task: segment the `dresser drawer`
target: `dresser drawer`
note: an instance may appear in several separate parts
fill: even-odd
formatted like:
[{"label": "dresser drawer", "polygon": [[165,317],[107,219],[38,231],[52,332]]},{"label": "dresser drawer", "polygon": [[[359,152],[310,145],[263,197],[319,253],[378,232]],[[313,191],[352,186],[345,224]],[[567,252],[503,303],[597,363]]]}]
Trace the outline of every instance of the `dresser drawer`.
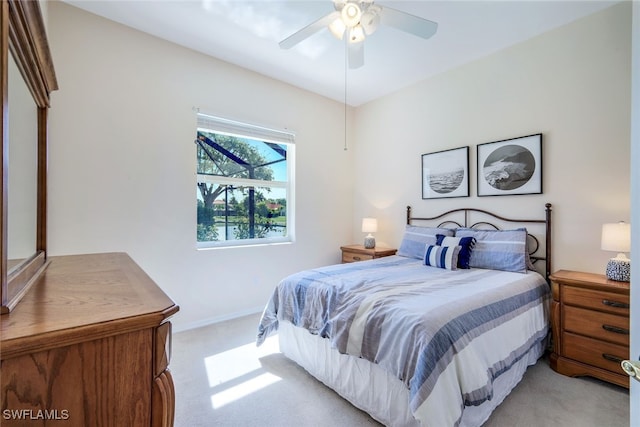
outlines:
[{"label": "dresser drawer", "polygon": [[342,254],[342,262],[345,263],[355,262],[374,259],[375,258],[371,255],[358,253],[349,252],[345,251]]},{"label": "dresser drawer", "polygon": [[561,290],[562,294],[561,298],[564,304],[573,305],[628,316],[629,314],[629,296],[610,292],[586,289],[569,286],[563,286]]},{"label": "dresser drawer", "polygon": [[563,333],[562,346],[562,352],[568,358],[620,374],[624,373],[620,365],[621,361],[629,358],[629,352],[628,347],[605,342],[590,338],[584,337],[570,333]]},{"label": "dresser drawer", "polygon": [[563,319],[564,330],[623,345],[629,346],[629,318],[621,316],[579,308],[578,307],[566,306],[563,311],[564,321]]}]

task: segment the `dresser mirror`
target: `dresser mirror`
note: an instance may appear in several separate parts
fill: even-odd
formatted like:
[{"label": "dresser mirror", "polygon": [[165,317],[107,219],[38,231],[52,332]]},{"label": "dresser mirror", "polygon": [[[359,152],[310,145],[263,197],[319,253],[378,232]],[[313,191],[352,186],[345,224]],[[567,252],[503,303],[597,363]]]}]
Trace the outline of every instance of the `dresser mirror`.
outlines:
[{"label": "dresser mirror", "polygon": [[16,65],[12,55],[9,55],[8,66],[8,149],[9,165],[8,169],[7,220],[7,274],[10,276],[19,269],[36,253],[37,225],[37,141],[37,109],[32,97]]},{"label": "dresser mirror", "polygon": [[1,0],[0,60],[2,76],[2,152],[2,170],[0,191],[2,192],[0,239],[0,289],[1,313],[8,313],[14,308],[47,265],[46,243],[46,170],[47,148],[47,117],[51,91],[58,89],[46,35],[39,1]]}]

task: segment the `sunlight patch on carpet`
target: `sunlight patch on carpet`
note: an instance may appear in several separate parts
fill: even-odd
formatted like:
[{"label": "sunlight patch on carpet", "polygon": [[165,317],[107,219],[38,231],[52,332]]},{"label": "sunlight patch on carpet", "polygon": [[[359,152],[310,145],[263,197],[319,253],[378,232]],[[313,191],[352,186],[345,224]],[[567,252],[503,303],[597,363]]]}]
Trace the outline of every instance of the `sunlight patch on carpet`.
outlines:
[{"label": "sunlight patch on carpet", "polygon": [[281,378],[270,373],[265,373],[256,377],[237,385],[224,390],[211,396],[211,401],[213,409],[218,409],[228,404],[238,400],[273,384],[281,380]]},{"label": "sunlight patch on carpet", "polygon": [[210,387],[214,387],[218,385],[240,377],[256,370],[261,369],[261,365],[259,358],[267,354],[279,352],[277,336],[269,337],[261,347],[256,347],[255,343],[251,343],[209,356],[204,359],[205,366]]},{"label": "sunlight patch on carpet", "polygon": [[[210,388],[223,389],[211,396],[212,407],[216,409],[249,395],[281,380],[282,378],[265,371],[260,362],[259,358],[269,354],[279,352],[277,336],[270,337],[258,348],[255,343],[246,344],[226,351],[205,357],[204,362]],[[227,382],[228,386],[224,387]]]}]

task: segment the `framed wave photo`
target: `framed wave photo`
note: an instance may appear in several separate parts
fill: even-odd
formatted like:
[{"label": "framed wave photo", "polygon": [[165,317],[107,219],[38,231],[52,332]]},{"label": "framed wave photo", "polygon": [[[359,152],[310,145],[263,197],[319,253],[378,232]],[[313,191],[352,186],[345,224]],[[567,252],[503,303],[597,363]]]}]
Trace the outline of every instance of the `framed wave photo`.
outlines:
[{"label": "framed wave photo", "polygon": [[422,155],[422,198],[426,199],[464,197],[469,197],[469,146],[460,148],[425,154]]},{"label": "framed wave photo", "polygon": [[477,145],[477,186],[478,196],[542,194],[542,133],[526,136],[505,140],[481,144]]}]

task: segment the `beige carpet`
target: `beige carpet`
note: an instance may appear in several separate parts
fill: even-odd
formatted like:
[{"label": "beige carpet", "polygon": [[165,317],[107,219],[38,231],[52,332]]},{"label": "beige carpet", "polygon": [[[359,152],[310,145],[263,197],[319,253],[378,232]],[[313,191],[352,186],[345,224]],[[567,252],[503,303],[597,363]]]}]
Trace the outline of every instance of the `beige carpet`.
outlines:
[{"label": "beige carpet", "polygon": [[[221,426],[243,426],[280,427],[297,426],[312,427],[337,426],[352,427],[381,425],[366,414],[355,408],[277,351],[277,339],[271,338],[261,348],[256,348],[254,341],[259,316],[255,315],[175,334],[173,338],[173,355],[170,366],[176,387],[176,427]],[[546,427],[550,426],[571,427],[629,427],[629,403],[628,390],[589,378],[570,378],[557,374],[550,369],[546,360],[542,359],[534,366],[529,368],[522,381],[485,423],[485,427]]]}]

